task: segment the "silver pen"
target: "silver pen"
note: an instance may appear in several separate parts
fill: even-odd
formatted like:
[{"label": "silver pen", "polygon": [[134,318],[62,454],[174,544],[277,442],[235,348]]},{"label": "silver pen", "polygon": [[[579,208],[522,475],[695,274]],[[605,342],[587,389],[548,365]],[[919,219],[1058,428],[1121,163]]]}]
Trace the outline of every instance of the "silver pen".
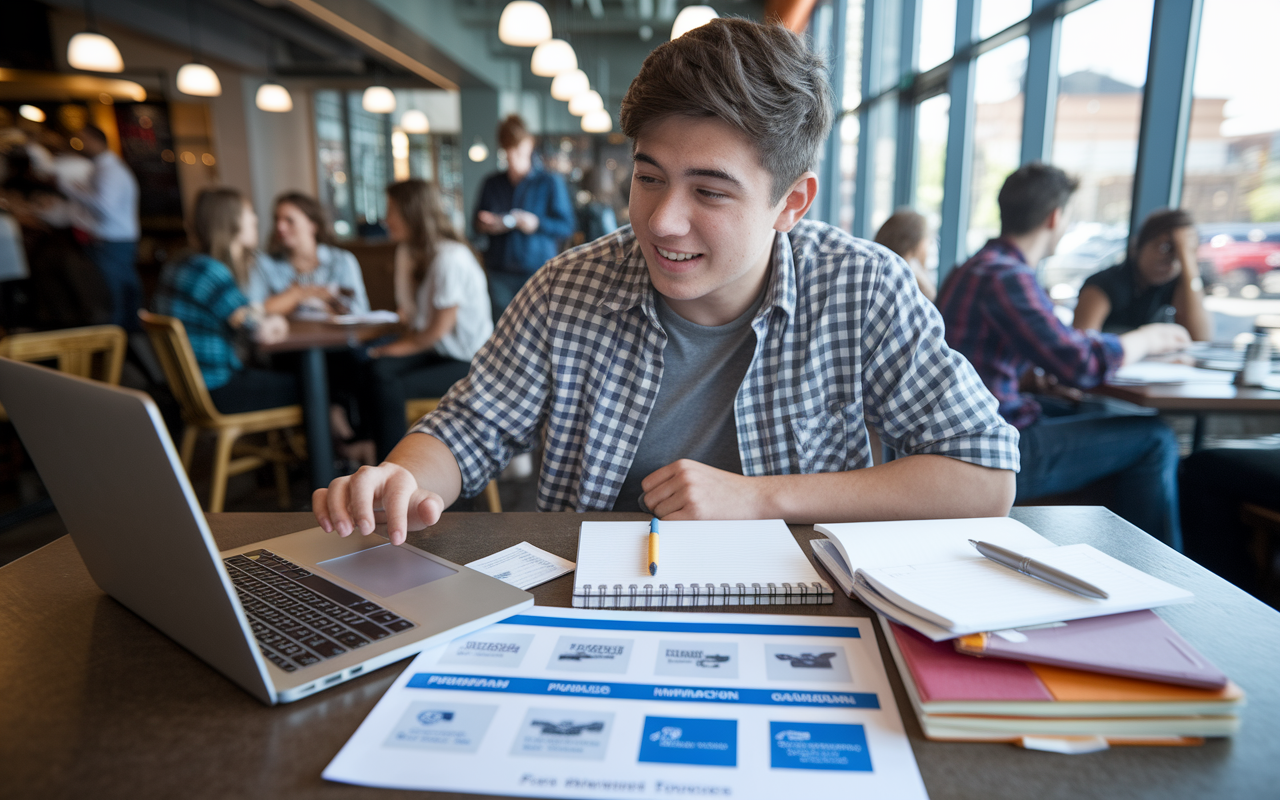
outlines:
[{"label": "silver pen", "polygon": [[981,555],[1001,565],[1074,593],[1097,599],[1107,599],[1110,595],[1102,589],[1049,565],[994,544],[972,540],[968,540]]}]

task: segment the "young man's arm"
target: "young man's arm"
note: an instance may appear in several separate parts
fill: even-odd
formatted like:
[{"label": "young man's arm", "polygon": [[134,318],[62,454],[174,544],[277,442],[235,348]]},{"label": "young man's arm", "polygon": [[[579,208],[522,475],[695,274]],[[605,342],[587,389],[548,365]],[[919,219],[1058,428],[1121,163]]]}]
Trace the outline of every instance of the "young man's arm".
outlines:
[{"label": "young man's arm", "polygon": [[643,481],[645,505],[662,519],[763,519],[780,518],[797,525],[820,522],[1001,516],[1007,515],[1015,495],[1015,474],[1010,470],[986,467],[940,455],[913,455],[874,467],[837,473],[749,477],[721,470],[690,460],[681,460],[655,471]]}]

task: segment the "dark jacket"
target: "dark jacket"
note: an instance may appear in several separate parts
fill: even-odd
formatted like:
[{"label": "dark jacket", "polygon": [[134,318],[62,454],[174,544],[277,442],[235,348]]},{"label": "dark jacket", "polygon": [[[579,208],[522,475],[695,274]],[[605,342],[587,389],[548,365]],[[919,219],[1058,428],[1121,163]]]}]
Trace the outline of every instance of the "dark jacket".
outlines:
[{"label": "dark jacket", "polygon": [[539,228],[531,235],[515,229],[505,234],[490,235],[484,260],[485,268],[491,272],[530,275],[559,252],[559,243],[575,231],[575,216],[567,188],[560,176],[547,170],[535,161],[533,168],[517,185],[512,185],[506,172],[492,174],[484,181],[476,211],[489,211],[500,216],[514,209],[521,209],[535,214],[540,220]]}]

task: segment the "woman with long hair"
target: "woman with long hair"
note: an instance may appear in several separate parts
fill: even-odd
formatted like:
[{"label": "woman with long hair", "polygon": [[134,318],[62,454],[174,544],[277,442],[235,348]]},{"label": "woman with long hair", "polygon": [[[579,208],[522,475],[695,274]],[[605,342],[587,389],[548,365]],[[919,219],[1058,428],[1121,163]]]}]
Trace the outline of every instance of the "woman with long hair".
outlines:
[{"label": "woman with long hair", "polygon": [[884,246],[902,257],[911,269],[919,288],[928,300],[935,301],[937,292],[935,282],[925,265],[927,260],[930,240],[927,221],[924,216],[908,208],[900,208],[884,222],[876,234],[874,242]]},{"label": "woman with long hair", "polygon": [[334,246],[322,209],[316,200],[300,192],[288,192],[276,198],[274,209],[274,228],[266,251],[259,255],[250,274],[245,293],[252,303],[261,303],[267,312],[288,315],[305,303],[316,303],[321,307],[345,313],[364,313],[370,310],[360,265],[352,253]]},{"label": "woman with long hair", "polygon": [[378,459],[384,459],[406,431],[405,402],[410,398],[443,396],[452,384],[466,375],[471,359],[494,330],[485,275],[473,252],[454,225],[442,203],[437,186],[423,180],[408,180],[388,186],[386,221],[390,238],[398,244],[395,263],[397,309],[410,329],[397,340],[371,350]]},{"label": "woman with long hair", "polygon": [[252,253],[257,244],[257,217],[248,201],[235,189],[204,189],[197,198],[189,232],[194,250],[181,259],[166,264],[161,274],[154,301],[155,312],[182,320],[214,405],[223,413],[235,413],[298,403],[297,379],[290,374],[245,367],[236,353],[236,335],[247,334],[260,343],[274,343],[288,334],[288,322],[280,315],[264,313],[250,303],[240,289],[246,279]]}]

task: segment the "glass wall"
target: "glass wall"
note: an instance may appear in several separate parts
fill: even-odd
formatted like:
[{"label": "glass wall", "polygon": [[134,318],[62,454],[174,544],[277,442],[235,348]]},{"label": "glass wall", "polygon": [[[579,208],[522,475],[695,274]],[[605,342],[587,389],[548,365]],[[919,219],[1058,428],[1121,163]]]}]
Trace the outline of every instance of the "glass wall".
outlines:
[{"label": "glass wall", "polygon": [[[946,146],[949,127],[950,95],[942,94],[919,103],[917,130],[915,209],[927,218],[930,232],[936,234],[940,227],[946,159]],[[926,267],[931,271],[936,271],[938,263],[938,251],[935,243],[930,249]]]},{"label": "glass wall", "polygon": [[950,59],[954,51],[956,12],[956,0],[922,0],[921,7],[920,38],[918,52],[918,71],[924,72]]},{"label": "glass wall", "polygon": [[1027,17],[1031,13],[1032,0],[981,0],[980,5],[979,38],[984,39],[997,33]]},{"label": "glass wall", "polygon": [[856,182],[860,125],[856,114],[850,112],[858,107],[862,100],[862,68],[864,5],[863,0],[848,0],[846,5],[844,43],[842,54],[843,65],[841,107],[846,113],[838,119],[840,179],[838,219],[833,221],[845,230],[852,230],[854,212],[853,197]]},{"label": "glass wall", "polygon": [[1153,0],[1099,0],[1063,18],[1058,63],[1059,85],[1053,136],[1052,162],[1080,180],[1080,187],[1071,203],[1070,226],[1057,251],[1044,265],[1043,279],[1053,298],[1070,303],[1089,274],[1122,261],[1126,251],[1148,50],[1132,44],[1150,40]]},{"label": "glass wall", "polygon": [[1215,338],[1228,339],[1257,327],[1271,331],[1276,345],[1280,347],[1280,114],[1275,65],[1276,31],[1280,29],[1280,4],[1270,0],[1205,0],[1194,76],[1192,113],[1184,169],[1182,204],[1197,219],[1201,241],[1198,261],[1210,296],[1206,302],[1215,317]]},{"label": "glass wall", "polygon": [[1020,159],[1023,113],[1025,102],[1023,91],[1028,50],[1028,38],[1022,37],[980,56],[976,63],[976,111],[973,140],[969,227],[965,242],[969,253],[976,252],[988,239],[999,235],[1000,223],[997,195],[1006,177],[1019,166]]}]

